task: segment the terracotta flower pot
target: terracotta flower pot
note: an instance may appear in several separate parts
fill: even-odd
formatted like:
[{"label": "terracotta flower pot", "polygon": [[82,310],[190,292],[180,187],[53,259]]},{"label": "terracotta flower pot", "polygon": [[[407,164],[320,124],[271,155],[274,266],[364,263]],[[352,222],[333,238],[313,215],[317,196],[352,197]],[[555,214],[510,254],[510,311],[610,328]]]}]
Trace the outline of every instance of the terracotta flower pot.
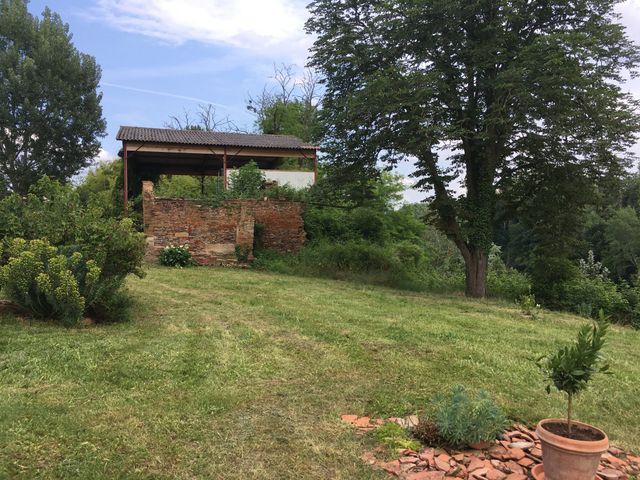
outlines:
[{"label": "terracotta flower pot", "polygon": [[550,424],[561,425],[566,425],[566,419],[544,419],[537,425],[536,432],[541,441],[545,480],[590,480],[595,478],[601,455],[607,451],[609,444],[607,435],[602,431],[592,426],[579,422],[572,422],[576,429],[589,434],[595,439],[581,440],[571,439],[556,433],[552,433],[549,429]]}]

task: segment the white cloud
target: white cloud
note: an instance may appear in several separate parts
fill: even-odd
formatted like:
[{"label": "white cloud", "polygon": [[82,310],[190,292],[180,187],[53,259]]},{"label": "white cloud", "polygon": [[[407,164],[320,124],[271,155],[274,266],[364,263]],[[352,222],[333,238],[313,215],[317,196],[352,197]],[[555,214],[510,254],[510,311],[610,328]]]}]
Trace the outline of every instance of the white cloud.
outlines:
[{"label": "white cloud", "polygon": [[627,32],[630,38],[636,42],[640,42],[640,0],[627,0],[617,6],[616,10],[621,14],[621,21],[627,28]]},{"label": "white cloud", "polygon": [[268,53],[273,51],[284,52],[292,59],[298,60],[301,55],[306,56],[306,52],[311,42],[306,36],[303,29],[307,14],[304,3],[299,0],[97,0],[97,5],[92,12],[92,16],[121,30],[144,35],[175,44],[181,44],[190,41],[232,46],[260,53]]},{"label": "white cloud", "polygon": [[107,163],[113,160],[117,156],[102,148],[101,148],[98,154],[94,159],[92,163],[96,165]]}]

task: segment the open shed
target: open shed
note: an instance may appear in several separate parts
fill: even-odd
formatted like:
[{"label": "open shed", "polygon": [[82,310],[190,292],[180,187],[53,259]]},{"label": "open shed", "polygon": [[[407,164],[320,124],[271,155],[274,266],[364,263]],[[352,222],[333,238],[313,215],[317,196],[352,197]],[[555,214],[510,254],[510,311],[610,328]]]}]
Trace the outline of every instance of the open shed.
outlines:
[{"label": "open shed", "polygon": [[197,130],[183,130],[126,126],[121,126],[116,138],[122,142],[122,149],[119,154],[123,158],[124,180],[124,208],[127,208],[129,190],[128,177],[130,167],[142,181],[161,174],[208,176],[220,176],[224,178],[224,188],[226,189],[229,170],[243,165],[252,160],[256,162],[261,170],[278,172],[281,179],[286,170],[275,169],[279,161],[286,158],[305,158],[313,161],[313,184],[317,175],[317,147],[309,144],[294,136],[237,133],[233,132],[213,132]]},{"label": "open shed", "polygon": [[[287,180],[286,170],[276,168],[282,159],[303,158],[313,161],[313,171],[306,172],[314,184],[317,173],[316,147],[292,136],[280,135],[266,135],[134,127],[122,126],[116,136],[123,144],[120,155],[123,159],[124,183],[124,207],[126,212],[130,187],[128,175],[133,174],[142,184],[142,208],[147,257],[151,260],[157,259],[164,247],[174,244],[188,244],[195,261],[201,264],[229,264],[251,260],[254,244],[259,243],[262,247],[282,252],[293,252],[301,247],[306,237],[302,215],[304,207],[302,203],[267,198],[259,199],[228,199],[217,205],[210,205],[206,201],[156,197],[152,180],[163,174],[223,177],[226,190],[228,171],[254,160],[264,172],[275,172],[277,179]],[[293,175],[302,172],[289,172]]]}]

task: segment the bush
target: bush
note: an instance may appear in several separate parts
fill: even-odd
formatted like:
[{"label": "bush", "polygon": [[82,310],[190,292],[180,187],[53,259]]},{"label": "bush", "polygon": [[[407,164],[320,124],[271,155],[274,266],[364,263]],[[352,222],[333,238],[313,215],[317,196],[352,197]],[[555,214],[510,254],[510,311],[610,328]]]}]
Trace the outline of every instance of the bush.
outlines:
[{"label": "bush", "polygon": [[87,309],[87,314],[93,319],[99,322],[110,322],[108,323],[129,321],[134,304],[133,300],[126,289],[118,289],[107,295],[102,296],[95,301],[93,305],[89,305]]},{"label": "bush", "polygon": [[537,318],[540,312],[540,305],[536,303],[535,296],[532,294],[522,295],[518,301],[520,307],[523,314],[532,318],[535,319]]},{"label": "bush", "polygon": [[514,301],[528,294],[531,289],[531,283],[529,277],[525,274],[511,268],[506,268],[503,270],[494,270],[490,269],[487,278],[487,291],[489,296],[501,298]]},{"label": "bush", "polygon": [[256,162],[252,161],[229,173],[228,179],[229,183],[227,193],[228,196],[234,198],[255,198],[261,195],[264,189],[265,177],[263,173],[259,168]]},{"label": "bush", "polygon": [[183,245],[170,245],[163,248],[160,253],[159,258],[160,264],[171,267],[187,267],[193,265],[193,260],[187,244]]},{"label": "bush", "polygon": [[566,304],[564,286],[575,279],[579,276],[579,270],[571,261],[566,258],[548,255],[543,252],[539,252],[535,258],[532,273],[532,290],[538,300],[547,307],[552,308],[563,308]]},{"label": "bush", "polygon": [[432,446],[441,444],[442,440],[436,423],[431,418],[421,418],[416,426],[412,430],[413,436],[419,440],[425,445]]},{"label": "bush", "polygon": [[622,315],[630,310],[629,303],[617,288],[613,282],[595,277],[590,278],[580,275],[562,286],[562,295],[561,307],[574,312],[589,316],[595,316],[601,309],[605,314],[617,316]]},{"label": "bush", "polygon": [[[84,300],[81,313],[89,312],[96,318],[115,318],[113,312],[118,309],[117,319],[124,316],[125,294],[120,291],[128,274],[143,276],[142,265],[144,253],[144,235],[136,231],[131,219],[120,220],[106,216],[103,209],[93,204],[86,205],[80,201],[78,193],[70,185],[62,185],[45,177],[34,185],[29,194],[24,198],[17,195],[10,195],[0,201],[0,238],[5,248],[0,257],[0,265],[6,266],[5,270],[16,269],[21,272],[23,285],[18,287],[10,281],[4,288],[13,292],[9,294],[19,300],[38,317],[50,315],[56,318],[67,318],[64,323],[73,323],[77,320],[76,310],[80,304],[70,300],[74,307],[66,304],[54,305],[59,300],[48,291],[49,286],[42,276],[40,285],[35,284],[37,275],[41,273],[49,275],[52,290],[61,292],[59,282],[65,281],[68,286],[72,283],[67,273],[63,273],[61,256],[67,259],[65,269],[70,271],[77,284],[79,294]],[[99,272],[93,289],[86,289],[85,278],[89,272]],[[35,248],[42,257],[33,265],[27,265],[30,248]],[[37,289],[27,293],[24,289],[26,285],[36,285]],[[43,241],[48,247],[33,245],[28,241]],[[68,296],[73,297],[73,287],[69,286]],[[56,258],[48,258],[54,250]]]},{"label": "bush", "polygon": [[433,398],[436,408],[434,418],[440,434],[445,442],[455,447],[461,447],[482,441],[488,441],[497,438],[508,424],[507,418],[499,407],[494,403],[486,392],[481,390],[474,396],[470,395],[462,385],[453,386],[448,396],[439,395]]},{"label": "bush", "polygon": [[411,439],[407,431],[396,423],[388,422],[373,431],[373,435],[376,440],[389,448],[394,450],[399,448],[417,450],[420,448],[420,444],[416,441]]},{"label": "bush", "polygon": [[101,270],[95,261],[86,259],[80,252],[75,252],[68,256],[62,253],[45,240],[33,240],[28,242],[22,239],[14,239],[7,248],[9,257],[8,262],[0,268],[0,284],[9,298],[39,317],[57,319],[66,325],[73,325],[78,323],[87,307],[94,305],[97,301],[112,291],[113,285],[108,281],[101,280]]}]

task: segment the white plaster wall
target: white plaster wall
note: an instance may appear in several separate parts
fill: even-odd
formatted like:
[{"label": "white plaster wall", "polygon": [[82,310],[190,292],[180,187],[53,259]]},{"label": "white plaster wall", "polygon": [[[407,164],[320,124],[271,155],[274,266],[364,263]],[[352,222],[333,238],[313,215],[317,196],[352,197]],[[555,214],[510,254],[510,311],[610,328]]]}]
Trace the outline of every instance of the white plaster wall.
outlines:
[{"label": "white plaster wall", "polygon": [[262,170],[267,181],[274,181],[282,186],[287,184],[291,187],[297,189],[302,189],[314,184],[314,173],[312,172],[289,171],[275,170]]}]

